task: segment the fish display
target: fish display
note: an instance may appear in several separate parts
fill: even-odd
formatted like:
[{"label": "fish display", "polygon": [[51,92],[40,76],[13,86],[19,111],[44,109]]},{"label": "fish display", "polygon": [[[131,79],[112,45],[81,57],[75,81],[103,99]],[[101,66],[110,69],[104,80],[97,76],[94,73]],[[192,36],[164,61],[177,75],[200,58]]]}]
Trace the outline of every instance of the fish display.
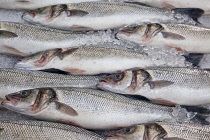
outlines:
[{"label": "fish display", "polygon": [[59,139],[64,140],[76,140],[74,139],[81,140],[104,140],[106,139],[92,132],[88,131],[84,129],[69,125],[60,124],[56,123],[39,121],[28,121],[24,120],[18,121],[19,120],[15,121],[0,121],[0,136],[2,140],[24,140],[28,139],[33,140],[55,140]]},{"label": "fish display", "polygon": [[206,126],[205,126],[198,124],[187,123],[183,124],[179,123],[159,123],[155,124],[150,124],[138,125],[126,128],[124,128],[115,132],[109,134],[107,138],[107,140],[161,140],[159,139],[164,140],[209,140],[210,134],[210,130],[208,125]]},{"label": "fish display", "polygon": [[193,106],[198,105],[210,103],[210,72],[205,70],[188,68],[173,68],[169,67],[161,68],[156,67],[152,68],[133,70],[128,70],[124,72],[111,75],[107,77],[100,79],[100,83],[98,85],[99,88],[122,94],[141,95],[151,100],[156,103],[173,106],[177,104]]},{"label": "fish display", "polygon": [[202,119],[196,119],[196,114],[189,115],[188,112],[182,111],[181,116],[179,112],[174,114],[174,107],[167,107],[159,105],[151,104],[151,103],[122,96],[123,95],[113,94],[115,93],[98,90],[90,89],[68,88],[47,88],[41,89],[26,90],[16,93],[10,94],[6,96],[6,100],[2,102],[2,106],[10,110],[23,114],[31,116],[37,119],[44,120],[59,122],[70,124],[84,128],[93,129],[113,129],[131,126],[136,124],[152,122],[161,121],[179,121],[194,120],[199,121]]},{"label": "fish display", "polygon": [[79,47],[67,49],[59,49],[51,50],[39,53],[22,59],[17,62],[14,67],[19,69],[34,70],[41,70],[46,69],[53,68],[69,72],[72,74],[82,75],[91,75],[103,73],[111,73],[116,72],[123,71],[130,68],[139,67],[144,67],[153,66],[157,63],[146,54],[140,53],[133,51],[120,49],[110,48],[106,48],[95,46],[86,46],[84,47]]},{"label": "fish display", "polygon": [[119,31],[118,35],[116,36],[120,39],[127,40],[133,42],[141,44],[150,45],[163,45],[171,48],[175,48],[180,51],[181,50],[186,50],[187,52],[194,53],[210,53],[210,48],[209,46],[210,40],[209,41],[210,36],[210,29],[201,27],[182,24],[161,24],[157,23],[159,24],[149,24],[136,27],[136,28]]},{"label": "fish display", "polygon": [[17,23],[5,22],[0,22],[0,53],[17,55],[20,56],[25,56],[39,52],[44,51],[51,49],[64,48],[68,48],[83,45],[89,45],[87,44],[96,45],[102,42],[106,42],[106,39],[104,39],[106,35],[104,34],[99,34],[98,32],[84,33],[74,33],[65,31],[55,30],[40,27],[29,25]]},{"label": "fish display", "polygon": [[[78,31],[106,30],[107,29],[121,28],[127,26],[139,25],[147,23],[183,23],[193,25],[197,25],[196,18],[205,13],[200,9],[187,9],[189,10],[183,9],[173,10],[150,7],[138,4],[129,3],[107,2],[84,2],[82,3],[70,4],[66,4],[58,5],[47,7],[37,10],[25,12],[22,17],[25,20],[29,22],[34,24],[38,24],[58,29]],[[190,14],[188,15],[184,13]]]}]

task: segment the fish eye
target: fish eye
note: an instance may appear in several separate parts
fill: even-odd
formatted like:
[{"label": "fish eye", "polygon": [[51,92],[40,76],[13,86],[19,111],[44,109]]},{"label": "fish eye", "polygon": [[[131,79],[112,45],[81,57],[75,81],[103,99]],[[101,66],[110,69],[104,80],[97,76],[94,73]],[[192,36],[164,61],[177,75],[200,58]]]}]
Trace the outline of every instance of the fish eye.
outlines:
[{"label": "fish eye", "polygon": [[30,92],[28,91],[24,91],[20,92],[20,93],[22,97],[27,97],[28,96]]},{"label": "fish eye", "polygon": [[129,134],[133,133],[135,130],[133,127],[131,128],[126,128],[124,129],[124,133]]},{"label": "fish eye", "polygon": [[120,74],[116,74],[115,77],[116,80],[120,80],[122,77],[122,75]]}]

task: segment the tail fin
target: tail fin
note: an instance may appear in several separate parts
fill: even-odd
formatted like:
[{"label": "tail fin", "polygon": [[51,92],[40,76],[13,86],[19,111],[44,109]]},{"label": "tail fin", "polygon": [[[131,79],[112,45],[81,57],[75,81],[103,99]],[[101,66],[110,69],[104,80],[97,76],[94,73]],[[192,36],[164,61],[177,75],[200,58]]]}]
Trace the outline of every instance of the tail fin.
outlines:
[{"label": "tail fin", "polygon": [[194,67],[195,66],[198,66],[202,59],[204,55],[205,54],[190,54],[185,56],[184,56],[186,60],[187,61],[192,63]]}]

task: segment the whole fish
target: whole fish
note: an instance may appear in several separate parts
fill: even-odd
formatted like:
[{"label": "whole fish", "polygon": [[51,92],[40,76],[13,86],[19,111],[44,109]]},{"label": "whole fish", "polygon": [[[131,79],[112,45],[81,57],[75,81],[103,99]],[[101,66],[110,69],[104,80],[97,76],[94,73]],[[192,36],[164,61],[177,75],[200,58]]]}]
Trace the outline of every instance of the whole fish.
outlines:
[{"label": "whole fish", "polygon": [[[46,88],[44,89],[39,89],[27,90],[16,93],[10,94],[6,96],[6,100],[2,103],[3,107],[16,112],[34,117],[37,119],[44,120],[60,122],[77,126],[84,128],[93,129],[112,129],[126,127],[141,123],[144,123],[160,121],[184,121],[196,118],[196,114],[192,112],[190,114],[186,110],[182,108],[177,111],[177,108],[161,106],[162,105],[151,104],[151,103],[126,97],[111,92],[107,92],[99,90],[90,89],[72,88]],[[198,121],[204,119],[195,119]]]},{"label": "whole fish", "polygon": [[140,69],[138,70],[129,70],[124,72],[111,75],[107,77],[101,79],[98,85],[99,88],[123,94],[140,95],[145,97],[151,100],[156,103],[173,106],[177,104],[184,105],[188,105],[192,106],[210,103],[210,72],[205,70],[186,68],[161,68],[155,67],[157,68],[148,68],[144,70]]},{"label": "whole fish", "polygon": [[73,33],[64,31],[54,30],[39,27],[35,26],[32,26],[24,24],[7,22],[0,22],[0,53],[10,54],[22,56],[26,56],[32,54],[42,51],[47,51],[45,50],[60,48],[68,48],[76,46],[92,44],[90,45],[96,45],[102,42],[111,41],[108,39],[110,39],[109,35],[106,35],[105,32],[101,33],[96,32],[92,33]]},{"label": "whole fish", "polygon": [[155,65],[156,62],[150,58],[147,54],[143,54],[136,52],[128,50],[119,49],[111,48],[104,48],[96,46],[85,46],[81,47],[66,49],[58,49],[41,52],[35,55],[30,56],[22,59],[15,64],[15,68],[31,70],[40,70],[45,69],[54,68],[69,72],[72,74],[87,75],[91,75],[103,73],[111,73],[119,71],[123,71],[130,68],[139,67],[145,67]]},{"label": "whole fish", "polygon": [[171,48],[175,48],[178,50],[185,50],[191,53],[210,53],[210,48],[209,46],[210,42],[209,37],[210,39],[210,29],[201,27],[188,25],[180,24],[150,24],[146,25],[142,25],[132,29],[127,29],[122,31],[118,31],[117,38],[130,41],[133,42],[146,45],[161,45],[166,46]]},{"label": "whole fish", "polygon": [[54,87],[79,87],[94,88],[96,84],[97,84],[99,80],[99,76],[74,76],[68,75],[56,74],[38,71],[30,71],[11,69],[0,69],[0,103],[2,98],[6,97],[5,96],[5,95],[23,90],[31,89],[35,88]]},{"label": "whole fish", "polygon": [[188,123],[160,123],[156,124],[151,124],[137,125],[132,127],[124,128],[115,132],[109,134],[107,138],[107,140],[209,140],[210,138],[210,127],[208,124],[207,126],[198,124]]},{"label": "whole fish", "polygon": [[184,0],[186,1],[178,0],[154,0],[156,1],[152,0],[127,0],[125,1],[136,2],[141,2],[148,5],[161,8],[167,8],[171,9],[182,8],[199,8],[204,10],[205,12],[205,14],[210,14],[210,1],[208,0],[204,0],[201,2],[200,2],[197,0]]},{"label": "whole fish", "polygon": [[0,8],[9,9],[30,9],[30,10],[39,8],[48,6],[53,5],[69,3],[78,3],[83,2],[100,1],[109,1],[107,0],[1,0],[0,3]]},{"label": "whole fish", "polygon": [[198,23],[193,20],[190,16],[184,13],[194,14],[194,19],[198,17],[203,14],[203,10],[199,9],[190,9],[182,12],[180,9],[176,10],[163,9],[159,8],[149,7],[143,5],[130,3],[105,2],[86,2],[82,3],[70,4],[65,4],[47,7],[37,10],[25,12],[22,17],[25,20],[31,23],[44,25],[49,27],[66,30],[82,31],[99,30],[112,29],[117,28],[121,28],[126,26],[130,26],[143,24],[148,23],[182,23],[194,25]]},{"label": "whole fish", "polygon": [[0,134],[1,140],[50,140],[59,140],[57,139],[66,140],[104,140],[106,139],[92,132],[88,131],[84,129],[73,126],[55,123],[50,122],[34,121],[27,121],[21,120],[23,121],[0,121]]}]

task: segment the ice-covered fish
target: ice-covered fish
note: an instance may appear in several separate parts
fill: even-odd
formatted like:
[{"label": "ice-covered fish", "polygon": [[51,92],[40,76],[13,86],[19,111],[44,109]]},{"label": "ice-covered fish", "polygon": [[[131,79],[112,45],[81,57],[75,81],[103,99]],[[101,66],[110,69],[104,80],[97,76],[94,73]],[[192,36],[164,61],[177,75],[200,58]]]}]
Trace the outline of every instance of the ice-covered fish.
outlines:
[{"label": "ice-covered fish", "polygon": [[72,88],[47,88],[43,89],[39,89],[27,90],[16,93],[11,94],[6,96],[6,101],[2,102],[3,107],[16,112],[27,115],[32,116],[38,119],[52,121],[60,122],[70,124],[84,128],[93,129],[110,129],[126,127],[141,123],[153,122],[160,121],[184,121],[192,119],[196,119],[196,114],[192,112],[186,112],[186,110],[182,108],[177,110],[177,108],[161,106],[161,105],[152,104],[148,102],[138,100],[126,97],[122,95],[116,94],[111,92],[107,92],[99,90],[90,89]]},{"label": "ice-covered fish", "polygon": [[[189,10],[184,9],[183,12],[181,9],[175,10],[164,9],[144,6],[144,5],[130,3],[104,2],[85,2],[83,3],[69,4],[65,4],[47,7],[38,10],[30,11],[24,13],[22,18],[30,23],[39,24],[54,28],[66,30],[82,31],[99,30],[111,29],[115,28],[119,28],[127,26],[138,25],[148,23],[183,23],[193,25],[195,25],[198,23],[190,17],[196,18],[203,14],[203,10],[199,9],[187,9]],[[189,13],[190,15],[184,14]]]},{"label": "ice-covered fish", "polygon": [[140,95],[145,97],[157,103],[173,106],[177,104],[184,105],[188,105],[192,106],[210,103],[210,72],[205,70],[198,69],[184,68],[161,68],[155,67],[157,68],[148,68],[144,70],[130,70],[120,73],[111,75],[108,77],[101,79],[97,87],[104,89],[115,92],[123,94]]},{"label": "ice-covered fish", "polygon": [[60,124],[56,123],[39,121],[27,121],[21,120],[23,121],[0,121],[0,134],[1,140],[24,140],[28,139],[33,140],[59,140],[57,139],[66,140],[104,140],[106,139],[92,132],[88,131],[84,129],[69,125]]},{"label": "ice-covered fish", "polygon": [[210,29],[201,27],[188,25],[180,24],[147,24],[149,25],[144,25],[138,26],[132,29],[123,30],[121,31],[117,34],[117,38],[141,44],[150,45],[163,45],[171,48],[175,48],[178,50],[185,50],[192,53],[210,53],[210,45],[209,47],[210,42],[209,37],[210,39]]},{"label": "ice-covered fish", "polygon": [[7,69],[0,69],[0,99],[5,97],[5,95],[23,90],[31,89],[35,88],[54,87],[79,87],[94,88],[95,86],[98,82],[99,77],[97,76],[78,76],[66,75],[50,73],[38,71],[27,71],[23,70]]},{"label": "ice-covered fish", "polygon": [[124,128],[115,132],[109,134],[107,138],[107,140],[209,140],[210,138],[210,127],[208,124],[207,126],[198,124],[188,123],[160,123],[156,124],[151,124],[137,125],[132,127]]},{"label": "ice-covered fish", "polygon": [[66,49],[58,49],[41,52],[35,55],[30,56],[22,59],[15,64],[15,68],[31,70],[39,70],[53,68],[58,69],[69,72],[72,74],[85,74],[89,75],[93,74],[108,73],[123,71],[130,68],[141,67],[154,66],[156,62],[150,58],[147,54],[135,52],[134,51],[112,48],[106,48],[95,46],[85,46],[81,47]]},{"label": "ice-covered fish", "polygon": [[97,33],[99,32],[83,33],[75,33],[64,31],[57,30],[53,30],[36,26],[32,26],[24,24],[7,22],[0,22],[0,53],[10,54],[22,56],[26,56],[32,54],[42,51],[45,51],[50,49],[61,48],[68,48],[76,46],[92,44],[90,45],[96,45],[103,42],[109,41],[111,40],[110,36],[103,32]]},{"label": "ice-covered fish", "polygon": [[0,8],[9,9],[35,9],[48,6],[60,4],[71,3],[89,2],[94,1],[109,1],[107,0],[1,0],[0,3]]}]

